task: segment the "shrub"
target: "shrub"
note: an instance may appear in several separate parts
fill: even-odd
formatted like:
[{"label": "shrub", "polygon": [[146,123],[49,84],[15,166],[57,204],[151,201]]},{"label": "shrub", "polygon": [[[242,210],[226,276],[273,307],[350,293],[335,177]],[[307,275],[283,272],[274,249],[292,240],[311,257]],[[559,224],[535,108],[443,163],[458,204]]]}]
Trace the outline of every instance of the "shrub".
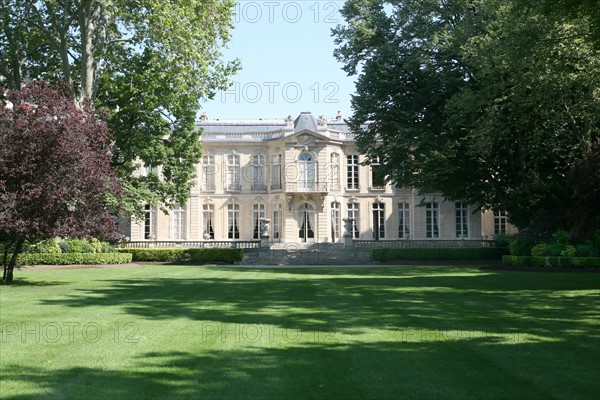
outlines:
[{"label": "shrub", "polygon": [[559,243],[565,244],[568,242],[569,234],[568,232],[562,230],[558,230],[553,234],[554,242]]},{"label": "shrub", "polygon": [[501,247],[508,248],[511,242],[511,237],[505,234],[497,234],[499,235],[495,235],[494,240],[496,248],[497,247]]},{"label": "shrub", "polygon": [[88,240],[88,244],[91,245],[94,250],[95,253],[101,253],[102,251],[102,242],[96,238],[91,238],[93,239]]},{"label": "shrub", "polygon": [[579,257],[596,257],[599,255],[598,248],[597,250],[594,246],[588,245],[580,245],[576,246],[576,256]]},{"label": "shrub", "polygon": [[566,257],[544,256],[519,256],[506,255],[502,257],[504,265],[524,266],[535,267],[556,267],[569,268],[574,267],[578,268],[585,267],[600,267],[600,257]]},{"label": "shrub", "polygon": [[132,262],[132,254],[110,253],[23,253],[18,255],[17,260],[17,264],[22,265],[38,265],[40,264],[53,265],[88,264],[90,265],[107,264],[120,264]]},{"label": "shrub", "polygon": [[107,242],[101,242],[100,252],[103,253],[115,253],[116,251],[116,250],[112,245]]},{"label": "shrub", "polygon": [[543,256],[547,255],[546,252],[547,244],[537,244],[539,245],[535,245],[531,250],[531,255],[534,256]]},{"label": "shrub", "polygon": [[527,256],[531,255],[531,251],[534,246],[539,243],[539,239],[533,235],[525,234],[519,234],[511,241],[510,246],[510,251],[511,255],[518,256]]},{"label": "shrub", "polygon": [[576,256],[576,248],[573,246],[558,242],[553,243],[549,244],[542,243],[534,246],[531,250],[531,255],[539,257],[546,256],[555,256],[572,257]]},{"label": "shrub", "polygon": [[120,253],[131,253],[134,261],[164,262],[179,261],[182,257],[185,249],[173,248],[158,249],[152,248],[130,248],[132,249],[127,248],[125,249],[116,249]]},{"label": "shrub", "polygon": [[575,257],[576,255],[576,249],[574,246],[570,245],[566,245],[562,251],[561,251],[560,255],[564,257]]},{"label": "shrub", "polygon": [[[555,242],[547,245],[546,244],[545,253],[541,255],[554,256],[560,256],[563,250],[565,249],[566,245],[562,243],[558,242]],[[532,251],[532,255],[534,255],[533,253]]]},{"label": "shrub", "polygon": [[382,249],[372,249],[372,260],[377,261],[410,260],[468,260],[501,259],[502,255],[507,254],[508,250],[505,248],[384,248]]},{"label": "shrub", "polygon": [[118,249],[119,253],[132,253],[134,261],[171,262],[222,262],[231,263],[243,260],[243,249],[233,248],[209,248],[205,249],[197,248],[130,248]]},{"label": "shrub", "polygon": [[61,242],[61,249],[66,253],[96,253],[96,247],[90,243],[90,241],[83,239],[66,239]]},{"label": "shrub", "polygon": [[49,239],[38,242],[34,244],[30,244],[25,250],[25,252],[32,253],[61,253],[61,249],[59,243],[59,239],[53,238],[54,239]]}]

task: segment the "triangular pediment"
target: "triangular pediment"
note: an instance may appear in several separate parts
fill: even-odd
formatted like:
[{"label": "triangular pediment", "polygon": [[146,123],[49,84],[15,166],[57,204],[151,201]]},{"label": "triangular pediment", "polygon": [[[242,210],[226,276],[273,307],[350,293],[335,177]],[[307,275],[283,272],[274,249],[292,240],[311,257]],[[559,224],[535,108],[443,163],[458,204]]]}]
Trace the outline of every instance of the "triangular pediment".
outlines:
[{"label": "triangular pediment", "polygon": [[295,133],[286,137],[285,141],[288,143],[296,143],[300,145],[310,146],[316,142],[327,141],[332,140],[327,136],[321,133],[314,132],[307,130],[303,130]]}]

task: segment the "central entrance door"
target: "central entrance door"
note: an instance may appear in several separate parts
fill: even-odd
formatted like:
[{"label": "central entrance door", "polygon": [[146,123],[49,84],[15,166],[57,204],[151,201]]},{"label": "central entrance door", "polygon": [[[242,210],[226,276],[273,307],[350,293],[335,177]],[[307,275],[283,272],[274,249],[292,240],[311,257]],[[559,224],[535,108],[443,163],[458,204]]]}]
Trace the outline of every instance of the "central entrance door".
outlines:
[{"label": "central entrance door", "polygon": [[316,225],[314,208],[309,204],[305,203],[300,206],[298,218],[299,228],[299,237],[301,242],[314,242]]}]

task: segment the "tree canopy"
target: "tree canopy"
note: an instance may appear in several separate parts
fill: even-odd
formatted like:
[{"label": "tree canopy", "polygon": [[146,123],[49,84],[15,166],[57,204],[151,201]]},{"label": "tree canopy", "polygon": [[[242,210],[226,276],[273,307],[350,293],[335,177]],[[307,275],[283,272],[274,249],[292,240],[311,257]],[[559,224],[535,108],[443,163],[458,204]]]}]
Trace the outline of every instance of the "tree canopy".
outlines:
[{"label": "tree canopy", "polygon": [[25,240],[34,241],[56,237],[94,237],[115,240],[118,234],[114,214],[116,205],[122,192],[121,186],[110,164],[112,140],[105,122],[95,117],[88,106],[76,107],[63,88],[42,83],[29,83],[20,90],[9,90],[0,107],[0,236],[13,254],[9,262],[4,254],[4,280],[10,283],[15,260]]},{"label": "tree canopy", "polygon": [[[199,133],[195,128],[195,119],[201,97],[211,98],[217,90],[227,87],[229,77],[238,69],[238,61],[224,62],[220,50],[229,40],[233,4],[232,0],[45,0],[33,2],[26,0],[0,0],[0,80],[15,90],[24,79],[43,79],[49,81],[64,81],[71,87],[74,99],[79,105],[91,100],[94,106],[104,108],[110,116],[109,123],[115,138],[113,163],[127,190],[131,212],[144,203],[172,205],[186,201],[200,154]],[[160,167],[161,179],[155,174],[133,174],[142,165],[154,171]]]},{"label": "tree canopy", "polygon": [[600,55],[595,44],[596,16],[582,10],[564,15],[552,7],[515,0],[349,0],[341,11],[347,24],[334,29],[337,47],[335,54],[349,74],[358,74],[356,93],[352,100],[353,115],[349,122],[357,137],[359,147],[371,157],[379,156],[384,161],[386,172],[398,185],[415,187],[426,192],[442,192],[448,199],[466,201],[481,207],[507,211],[512,222],[522,229],[536,225],[539,216],[554,215],[556,220],[549,230],[568,224],[565,218],[576,191],[566,178],[574,163],[585,155],[599,137],[600,107]]}]

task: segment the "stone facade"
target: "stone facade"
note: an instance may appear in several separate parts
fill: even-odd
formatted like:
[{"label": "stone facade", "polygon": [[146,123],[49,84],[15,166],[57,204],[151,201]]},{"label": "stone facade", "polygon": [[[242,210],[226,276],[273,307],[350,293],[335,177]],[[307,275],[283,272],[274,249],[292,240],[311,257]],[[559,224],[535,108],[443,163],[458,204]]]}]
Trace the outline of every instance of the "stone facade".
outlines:
[{"label": "stone facade", "polygon": [[[456,239],[473,240],[489,238],[502,229],[508,233],[515,229],[506,223],[500,225],[492,212],[477,212],[472,205],[444,201],[443,196],[433,193],[424,194],[410,188],[398,188],[377,178],[376,165],[365,165],[366,157],[357,152],[354,137],[340,116],[334,119],[316,118],[309,113],[303,113],[295,119],[238,121],[209,121],[204,114],[197,127],[203,129],[201,138],[203,153],[202,162],[198,165],[196,185],[192,189],[190,201],[167,214],[148,208],[144,221],[127,221],[126,233],[132,241],[153,240],[233,240],[266,239],[272,243],[311,242],[344,242],[344,219],[353,218],[352,236],[361,239]],[[261,218],[269,219],[267,226],[268,232],[261,232]]]}]

